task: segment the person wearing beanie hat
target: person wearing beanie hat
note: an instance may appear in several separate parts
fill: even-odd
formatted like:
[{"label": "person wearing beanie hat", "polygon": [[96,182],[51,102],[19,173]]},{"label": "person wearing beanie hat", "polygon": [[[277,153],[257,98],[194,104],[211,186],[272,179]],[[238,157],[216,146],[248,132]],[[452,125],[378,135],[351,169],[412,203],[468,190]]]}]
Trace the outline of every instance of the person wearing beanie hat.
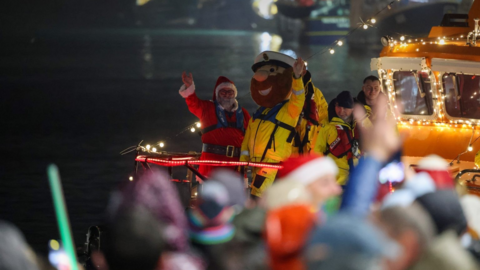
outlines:
[{"label": "person wearing beanie hat", "polygon": [[453,230],[459,236],[460,236],[467,231],[467,220],[457,194],[456,194],[454,190],[437,190],[419,197],[414,200],[426,209],[435,224],[438,235],[448,230]]},{"label": "person wearing beanie hat", "polygon": [[[305,101],[305,93],[302,78],[305,67],[305,63],[302,58],[295,59],[282,53],[270,51],[264,51],[255,58],[252,68],[253,74],[250,85],[250,92],[255,103],[260,106],[250,120],[242,146],[240,160],[250,162],[280,163],[291,155],[293,140],[296,133],[295,129]],[[254,199],[261,197],[264,190],[274,183],[278,169],[261,167],[253,167],[252,176],[251,194]]]},{"label": "person wearing beanie hat", "polygon": [[316,154],[309,154],[311,155],[299,156],[292,156],[284,162],[284,167],[279,172],[278,177],[284,181],[291,179],[304,185],[310,196],[310,202],[313,207],[318,208],[328,199],[341,194],[342,190],[336,181],[336,177],[339,171],[338,167],[330,157],[321,156]]},{"label": "person wearing beanie hat", "polygon": [[337,97],[330,102],[328,108],[328,118],[323,121],[320,125],[320,130],[314,148],[314,153],[323,154],[333,159],[339,168],[339,173],[337,177],[337,182],[341,185],[345,185],[349,174],[360,157],[359,140],[359,132],[357,128],[356,123],[353,118],[353,111],[354,101],[349,91],[343,91],[337,95]]},{"label": "person wearing beanie hat", "polygon": [[[240,107],[236,99],[237,93],[237,89],[234,83],[224,76],[220,76],[217,80],[213,93],[213,98],[209,101],[199,99],[196,94],[194,81],[191,73],[187,75],[184,71],[182,77],[183,84],[179,91],[180,95],[184,98],[191,113],[200,119],[202,139],[203,144],[202,151],[201,160],[209,160],[238,161],[240,156],[240,149],[250,117],[246,109]],[[208,176],[213,167],[205,165],[199,165],[199,172],[203,175]],[[234,167],[225,167],[228,168],[236,168]]]},{"label": "person wearing beanie hat", "polygon": [[207,269],[227,269],[226,265],[228,258],[228,252],[230,248],[230,244],[235,234],[235,228],[231,222],[235,213],[234,209],[229,198],[229,193],[226,187],[221,183],[215,180],[210,180],[204,184],[195,204],[193,208],[188,211],[189,229],[189,233],[191,241],[193,247],[201,253],[208,263]]}]

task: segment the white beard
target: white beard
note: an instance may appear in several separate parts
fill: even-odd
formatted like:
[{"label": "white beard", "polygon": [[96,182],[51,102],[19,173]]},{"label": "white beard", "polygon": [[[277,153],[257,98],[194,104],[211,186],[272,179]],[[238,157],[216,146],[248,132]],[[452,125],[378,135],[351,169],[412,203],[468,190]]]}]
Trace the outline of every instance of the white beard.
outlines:
[{"label": "white beard", "polygon": [[217,97],[217,100],[220,105],[225,109],[232,111],[235,109],[236,102],[235,98],[226,99],[220,98],[222,97]]}]

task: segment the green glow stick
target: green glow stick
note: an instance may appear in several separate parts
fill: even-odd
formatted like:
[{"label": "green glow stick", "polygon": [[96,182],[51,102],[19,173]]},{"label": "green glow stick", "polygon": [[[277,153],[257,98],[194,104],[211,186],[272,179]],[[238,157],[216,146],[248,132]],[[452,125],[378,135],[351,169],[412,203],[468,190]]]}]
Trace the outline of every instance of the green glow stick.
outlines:
[{"label": "green glow stick", "polygon": [[69,259],[70,263],[71,270],[78,270],[77,260],[72,237],[71,232],[66,205],[63,192],[59,173],[58,168],[55,164],[50,164],[47,169],[47,172],[55,210],[62,243]]}]

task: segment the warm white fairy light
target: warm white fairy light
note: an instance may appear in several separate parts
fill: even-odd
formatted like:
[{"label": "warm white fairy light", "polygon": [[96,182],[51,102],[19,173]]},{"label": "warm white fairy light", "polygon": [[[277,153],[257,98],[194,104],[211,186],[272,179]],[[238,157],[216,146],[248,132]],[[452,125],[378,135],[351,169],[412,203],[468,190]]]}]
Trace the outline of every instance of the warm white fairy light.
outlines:
[{"label": "warm white fairy light", "polygon": [[364,28],[365,30],[368,29],[368,25],[366,24],[364,24],[363,26],[363,30]]},{"label": "warm white fairy light", "polygon": [[163,148],[165,146],[164,142],[160,142],[159,145],[160,148]]},{"label": "warm white fairy light", "polygon": [[195,128],[193,126],[190,130],[191,132],[195,132]]},{"label": "warm white fairy light", "polygon": [[375,24],[376,23],[376,19],[375,18],[371,18],[370,22],[373,24]]},{"label": "warm white fairy light", "polygon": [[405,40],[405,36],[401,36],[400,39],[402,41],[404,41]]},{"label": "warm white fairy light", "polygon": [[470,153],[471,151],[472,153],[473,149],[472,145],[469,145],[467,149]]},{"label": "warm white fairy light", "polygon": [[133,181],[133,177],[131,175],[129,178],[129,181]]},{"label": "warm white fairy light", "polygon": [[201,127],[201,123],[199,122],[197,122],[196,125],[197,128],[200,128]]},{"label": "warm white fairy light", "polygon": [[156,152],[157,150],[154,146],[152,149],[152,152]]},{"label": "warm white fairy light", "polygon": [[336,51],[332,48],[330,48],[329,51],[330,54],[334,54],[335,52]]},{"label": "warm white fairy light", "polygon": [[342,46],[343,45],[343,41],[339,40],[337,43],[338,46]]},{"label": "warm white fairy light", "polygon": [[147,144],[146,147],[147,150],[150,150],[151,146],[152,145]]}]

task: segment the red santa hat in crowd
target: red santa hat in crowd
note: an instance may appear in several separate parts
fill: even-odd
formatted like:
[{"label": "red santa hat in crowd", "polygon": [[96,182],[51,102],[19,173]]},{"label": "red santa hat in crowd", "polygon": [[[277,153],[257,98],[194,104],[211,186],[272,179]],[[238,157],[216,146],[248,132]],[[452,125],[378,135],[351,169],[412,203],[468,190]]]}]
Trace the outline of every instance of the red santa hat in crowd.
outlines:
[{"label": "red santa hat in crowd", "polygon": [[334,161],[330,157],[322,156],[315,154],[308,154],[310,155],[297,156],[293,156],[289,158],[284,162],[283,167],[278,173],[278,177],[281,178],[295,179],[295,180],[307,185],[311,183],[317,179],[323,176],[330,174],[337,175],[338,173],[338,168]]},{"label": "red santa hat in crowd", "polygon": [[436,187],[439,189],[449,189],[455,187],[455,183],[450,171],[449,170],[449,163],[439,156],[435,155],[429,155],[419,161],[418,166],[413,169],[418,173],[421,172],[425,172],[429,174],[435,183]]},{"label": "red santa hat in crowd", "polygon": [[237,89],[235,85],[231,80],[226,77],[222,76],[220,76],[217,80],[214,91],[213,100],[216,100],[218,97],[219,91],[222,89],[229,89],[234,91],[235,93],[235,99],[237,96]]}]

